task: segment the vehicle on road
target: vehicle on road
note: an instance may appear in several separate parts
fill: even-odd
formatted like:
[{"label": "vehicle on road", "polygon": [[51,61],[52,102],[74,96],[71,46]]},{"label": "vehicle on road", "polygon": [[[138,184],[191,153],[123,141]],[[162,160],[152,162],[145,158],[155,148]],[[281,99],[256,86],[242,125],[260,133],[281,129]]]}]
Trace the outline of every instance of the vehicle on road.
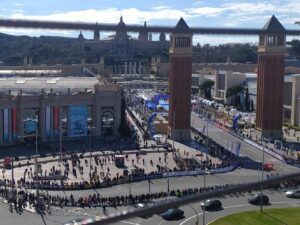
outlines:
[{"label": "vehicle on road", "polygon": [[83,218],[77,218],[75,219],[74,219],[63,224],[64,225],[82,225],[85,219]]},{"label": "vehicle on road", "polygon": [[[156,202],[152,201],[148,201],[150,202],[142,203],[138,203],[134,205],[136,209],[147,207],[152,205]],[[150,214],[138,214],[138,216],[144,219],[147,219],[152,217],[152,215]]]},{"label": "vehicle on road", "polygon": [[216,199],[210,199],[206,200],[207,201],[201,203],[201,208],[204,209],[204,204],[205,206],[205,210],[208,211],[214,211],[222,209],[222,202],[220,200]]},{"label": "vehicle on road", "polygon": [[170,220],[181,219],[184,215],[184,211],[178,208],[176,209],[172,208],[174,209],[170,209],[166,211],[165,212],[160,214],[161,217],[166,220]]},{"label": "vehicle on road", "polygon": [[300,198],[300,189],[295,189],[297,190],[290,190],[286,192],[285,193],[287,197],[292,198]]},{"label": "vehicle on road", "polygon": [[260,205],[261,203],[261,197],[262,199],[262,204],[264,205],[268,205],[269,203],[269,197],[266,195],[256,194],[256,195],[249,199],[248,200],[249,203],[255,205]]}]

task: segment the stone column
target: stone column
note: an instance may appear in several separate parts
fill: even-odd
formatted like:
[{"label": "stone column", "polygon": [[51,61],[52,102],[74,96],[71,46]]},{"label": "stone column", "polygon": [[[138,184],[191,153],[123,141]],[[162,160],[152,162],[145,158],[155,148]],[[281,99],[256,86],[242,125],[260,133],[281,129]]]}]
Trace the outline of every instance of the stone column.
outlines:
[{"label": "stone column", "polygon": [[50,106],[50,137],[48,138],[53,139],[54,134],[53,133],[53,108],[54,107]]},{"label": "stone column", "polygon": [[[18,110],[18,116],[17,120],[18,122],[18,126],[17,126],[19,130],[19,136],[22,136],[20,137],[24,136],[24,129],[23,114],[23,109],[24,111],[23,107],[19,107]],[[20,138],[21,141],[23,138]]]},{"label": "stone column", "polygon": [[38,133],[41,141],[44,141],[45,139],[45,121],[46,123],[45,118],[45,107],[43,106],[42,105],[39,109],[38,124]]},{"label": "stone column", "polygon": [[138,72],[140,76],[142,73],[142,64],[143,63],[139,62],[139,72]]},{"label": "stone column", "polygon": [[0,126],[0,144],[3,144],[3,110],[2,108],[0,111],[0,123],[2,126]]},{"label": "stone column", "polygon": [[132,62],[129,62],[129,75],[133,74],[132,73]]},{"label": "stone column", "polygon": [[10,144],[11,142],[12,144],[12,117],[11,108],[9,108],[8,111],[8,128],[9,140],[8,138]]},{"label": "stone column", "polygon": [[125,66],[125,68],[124,75],[127,76],[127,62],[124,62]]},{"label": "stone column", "polygon": [[136,72],[137,67],[136,66],[136,62],[134,62],[134,75],[136,75],[136,74],[137,70]]}]

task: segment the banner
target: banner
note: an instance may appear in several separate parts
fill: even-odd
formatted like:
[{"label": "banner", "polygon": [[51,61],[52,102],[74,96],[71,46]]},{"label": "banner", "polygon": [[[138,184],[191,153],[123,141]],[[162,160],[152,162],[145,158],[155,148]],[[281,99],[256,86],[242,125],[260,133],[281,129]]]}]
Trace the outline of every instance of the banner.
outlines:
[{"label": "banner", "polygon": [[12,114],[12,138],[13,140],[17,140],[18,138],[17,123],[17,110],[16,108],[12,108],[11,112]]},{"label": "banner", "polygon": [[46,107],[45,110],[45,134],[46,138],[49,138],[51,135],[51,130],[50,132],[51,127],[50,125],[51,121],[50,116],[50,107]]},{"label": "banner", "polygon": [[8,113],[8,109],[4,109],[3,112],[3,141],[7,141],[5,142],[9,141],[9,128]]},{"label": "banner", "polygon": [[59,108],[58,106],[54,106],[53,109],[53,133],[54,137],[58,137],[59,135]]},{"label": "banner", "polygon": [[69,106],[68,129],[69,138],[70,137],[76,137],[83,136],[87,136],[87,106],[85,105],[76,105],[72,106]]}]

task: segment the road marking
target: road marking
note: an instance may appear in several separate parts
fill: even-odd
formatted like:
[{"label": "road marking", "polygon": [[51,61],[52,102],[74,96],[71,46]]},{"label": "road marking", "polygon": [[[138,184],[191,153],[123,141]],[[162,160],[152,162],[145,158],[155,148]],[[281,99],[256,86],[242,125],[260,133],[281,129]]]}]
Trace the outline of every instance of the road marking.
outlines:
[{"label": "road marking", "polygon": [[131,222],[127,221],[120,221],[120,222],[133,225],[141,225],[139,223],[140,221],[136,223]]},{"label": "road marking", "polygon": [[[296,203],[300,203],[300,201],[283,201],[281,202],[271,202],[271,204],[285,204]],[[222,208],[227,209],[232,208],[243,207],[251,205],[252,204],[242,204],[240,205],[236,205],[224,207]],[[203,214],[204,213],[199,213],[196,215],[194,215],[188,218],[179,224],[179,225],[183,225],[184,224],[190,220],[194,218],[198,215],[199,216]]]},{"label": "road marking", "polygon": [[181,181],[185,179],[183,178],[179,178],[175,180]]},{"label": "road marking", "polygon": [[117,188],[118,190],[123,189],[127,187],[119,187]]},{"label": "road marking", "polygon": [[132,186],[137,187],[142,186],[139,184],[137,184]]}]

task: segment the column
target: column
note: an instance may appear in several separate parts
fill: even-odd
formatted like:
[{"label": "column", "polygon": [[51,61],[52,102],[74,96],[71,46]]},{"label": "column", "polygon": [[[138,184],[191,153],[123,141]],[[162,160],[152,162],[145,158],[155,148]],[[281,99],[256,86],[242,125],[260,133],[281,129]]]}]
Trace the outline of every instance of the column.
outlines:
[{"label": "column", "polygon": [[132,73],[132,62],[129,62],[129,75],[133,74]]},{"label": "column", "polygon": [[0,144],[3,144],[3,109],[1,109],[0,112],[0,125],[1,123],[0,130]]},{"label": "column", "polygon": [[138,72],[140,76],[142,73],[142,64],[143,63],[139,62],[139,72]]},{"label": "column", "polygon": [[136,62],[134,62],[134,75],[136,75],[136,74],[137,70],[136,72],[137,67],[136,66]]},{"label": "column", "polygon": [[124,62],[125,66],[124,76],[125,75],[126,77],[127,73],[127,62]]},{"label": "column", "polygon": [[[18,110],[18,120],[17,120],[18,122],[19,136],[22,136],[20,137],[24,136],[24,129],[23,114],[23,110],[25,110],[21,107],[19,107]],[[23,138],[20,138],[20,140],[23,140]]]},{"label": "column", "polygon": [[12,117],[11,110],[9,107],[8,112],[8,129],[9,139],[9,143],[13,142],[12,141]]},{"label": "column", "polygon": [[50,110],[50,137],[48,138],[53,139],[54,134],[53,133],[53,108],[51,105]]},{"label": "column", "polygon": [[41,141],[44,141],[45,139],[45,112],[46,114],[45,109],[45,107],[41,107],[39,108],[38,123],[38,134],[40,138]]}]

